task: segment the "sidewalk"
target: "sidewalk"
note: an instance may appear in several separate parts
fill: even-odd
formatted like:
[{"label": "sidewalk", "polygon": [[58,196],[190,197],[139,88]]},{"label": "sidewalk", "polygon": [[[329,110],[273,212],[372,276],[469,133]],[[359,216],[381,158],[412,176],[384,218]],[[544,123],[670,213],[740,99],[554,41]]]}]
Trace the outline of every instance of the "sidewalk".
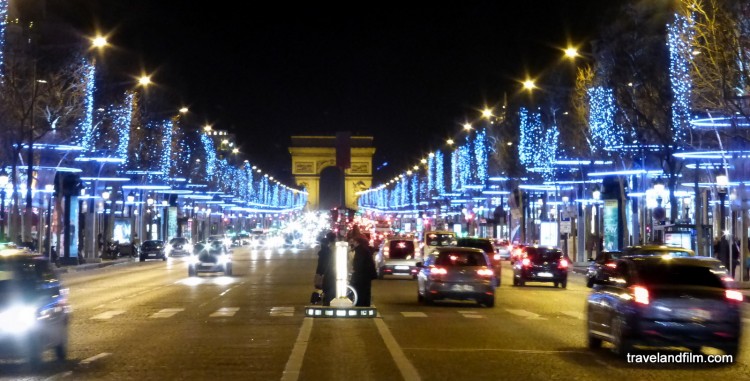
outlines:
[{"label": "sidewalk", "polygon": [[61,266],[56,269],[60,273],[71,273],[90,270],[100,268],[127,263],[135,262],[137,258],[124,257],[126,258],[120,258],[113,260],[96,258],[92,259],[87,259],[87,263],[77,265],[73,265]]},{"label": "sidewalk", "polygon": [[[750,303],[750,282],[736,282],[736,287],[744,296],[744,301]],[[588,263],[575,262],[572,267],[571,271],[578,274],[586,275],[588,267]]]}]

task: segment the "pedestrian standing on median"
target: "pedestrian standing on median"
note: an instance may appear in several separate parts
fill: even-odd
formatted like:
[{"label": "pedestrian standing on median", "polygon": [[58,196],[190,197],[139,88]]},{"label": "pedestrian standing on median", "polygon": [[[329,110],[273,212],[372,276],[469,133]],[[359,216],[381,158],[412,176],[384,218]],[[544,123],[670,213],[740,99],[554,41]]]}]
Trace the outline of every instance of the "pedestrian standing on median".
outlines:
[{"label": "pedestrian standing on median", "polygon": [[369,307],[371,304],[371,284],[372,280],[377,278],[377,273],[373,257],[373,253],[369,247],[369,243],[366,238],[360,236],[352,239],[352,244],[354,248],[354,254],[352,264],[352,271],[351,284],[357,293],[357,301],[356,306],[361,307]]},{"label": "pedestrian standing on median", "polygon": [[316,288],[320,288],[323,292],[323,306],[330,306],[330,302],[336,297],[336,291],[335,287],[336,283],[335,262],[334,252],[332,246],[335,245],[336,237],[335,233],[329,231],[324,237],[320,239],[320,249],[318,253],[318,260],[316,270],[316,279],[322,278],[319,284],[314,285]]}]

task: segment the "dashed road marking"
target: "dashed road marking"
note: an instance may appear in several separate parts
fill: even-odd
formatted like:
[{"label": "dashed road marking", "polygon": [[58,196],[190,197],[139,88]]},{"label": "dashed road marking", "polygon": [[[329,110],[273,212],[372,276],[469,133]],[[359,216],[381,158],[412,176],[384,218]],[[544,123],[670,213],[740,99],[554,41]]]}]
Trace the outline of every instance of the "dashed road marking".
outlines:
[{"label": "dashed road marking", "polygon": [[482,318],[486,317],[484,315],[480,315],[477,311],[458,311],[459,314],[466,318]]},{"label": "dashed road marking", "polygon": [[423,312],[401,312],[402,316],[410,318],[417,317],[427,317],[427,315]]},{"label": "dashed road marking", "polygon": [[514,309],[506,309],[506,311],[517,316],[523,317],[527,319],[534,320],[547,320],[547,318],[543,318],[538,314],[524,310]]},{"label": "dashed road marking", "polygon": [[106,353],[101,353],[83,360],[79,363],[82,365],[86,365],[92,363],[92,362],[97,360],[108,356],[112,354],[110,353],[108,353],[104,352]]},{"label": "dashed road marking", "polygon": [[163,309],[156,313],[155,313],[149,317],[151,318],[167,318],[171,317],[180,312],[184,311],[184,308],[166,308],[168,309]]},{"label": "dashed road marking", "polygon": [[270,313],[271,316],[284,316],[289,317],[294,316],[294,307],[272,307]]},{"label": "dashed road marking", "polygon": [[561,311],[562,314],[581,320],[585,319],[584,318],[584,314],[582,312],[578,311]]},{"label": "dashed road marking", "polygon": [[111,310],[96,315],[90,318],[90,319],[101,320],[106,320],[110,319],[115,316],[116,316],[125,312],[124,310]]},{"label": "dashed road marking", "polygon": [[223,307],[218,310],[210,315],[210,317],[230,317],[234,316],[239,309],[238,307]]}]

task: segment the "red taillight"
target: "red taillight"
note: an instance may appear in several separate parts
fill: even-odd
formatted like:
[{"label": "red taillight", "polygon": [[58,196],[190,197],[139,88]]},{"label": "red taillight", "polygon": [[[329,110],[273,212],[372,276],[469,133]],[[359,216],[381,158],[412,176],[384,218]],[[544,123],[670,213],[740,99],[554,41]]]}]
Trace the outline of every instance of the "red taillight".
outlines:
[{"label": "red taillight", "polygon": [[645,287],[639,286],[633,286],[632,289],[634,298],[634,302],[646,305],[650,304],[649,303],[649,292]]},{"label": "red taillight", "polygon": [[617,263],[610,262],[611,263],[606,263],[605,266],[615,269],[617,265],[615,264]]},{"label": "red taillight", "polygon": [[500,261],[501,259],[501,258],[500,254],[495,254],[493,257],[495,261]]},{"label": "red taillight", "polygon": [[446,275],[447,273],[447,269],[440,267],[432,267],[431,270],[431,274],[434,275]]},{"label": "red taillight", "polygon": [[568,261],[565,259],[561,259],[559,262],[558,268],[564,269],[568,267]]},{"label": "red taillight", "polygon": [[526,267],[530,266],[531,262],[530,262],[529,258],[523,258],[522,260],[522,264],[525,268]]},{"label": "red taillight", "polygon": [[491,277],[495,275],[494,274],[493,270],[485,268],[483,268],[478,270],[477,271],[478,275],[487,277]]},{"label": "red taillight", "polygon": [[737,301],[742,302],[744,298],[742,293],[740,291],[734,290],[725,290],[725,297],[728,299]]}]

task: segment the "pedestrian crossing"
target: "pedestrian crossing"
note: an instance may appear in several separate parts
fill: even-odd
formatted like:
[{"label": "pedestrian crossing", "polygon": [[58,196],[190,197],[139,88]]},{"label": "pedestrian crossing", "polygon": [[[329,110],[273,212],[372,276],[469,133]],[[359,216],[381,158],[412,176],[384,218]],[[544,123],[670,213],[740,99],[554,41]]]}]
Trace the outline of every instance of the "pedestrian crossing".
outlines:
[{"label": "pedestrian crossing", "polygon": [[[500,308],[486,309],[479,308],[474,310],[447,310],[443,309],[430,311],[401,311],[384,314],[391,316],[399,316],[406,319],[439,318],[454,316],[467,319],[507,318],[510,317],[528,320],[552,320],[557,319],[578,320],[586,320],[585,312],[579,311],[560,311],[545,313],[540,313],[519,309]],[[305,316],[304,307],[282,306],[270,307],[267,313],[268,317],[286,317]],[[90,320],[103,321],[121,318],[133,313],[126,310],[117,309],[101,311],[100,306],[94,309],[98,312],[89,318]],[[241,311],[241,307],[222,307],[208,314],[208,318],[233,318]],[[147,316],[150,319],[165,319],[172,318],[186,311],[185,308],[172,308],[162,309]],[[750,325],[750,318],[743,318],[743,324]],[[383,311],[379,311],[380,317],[384,315]]]}]

